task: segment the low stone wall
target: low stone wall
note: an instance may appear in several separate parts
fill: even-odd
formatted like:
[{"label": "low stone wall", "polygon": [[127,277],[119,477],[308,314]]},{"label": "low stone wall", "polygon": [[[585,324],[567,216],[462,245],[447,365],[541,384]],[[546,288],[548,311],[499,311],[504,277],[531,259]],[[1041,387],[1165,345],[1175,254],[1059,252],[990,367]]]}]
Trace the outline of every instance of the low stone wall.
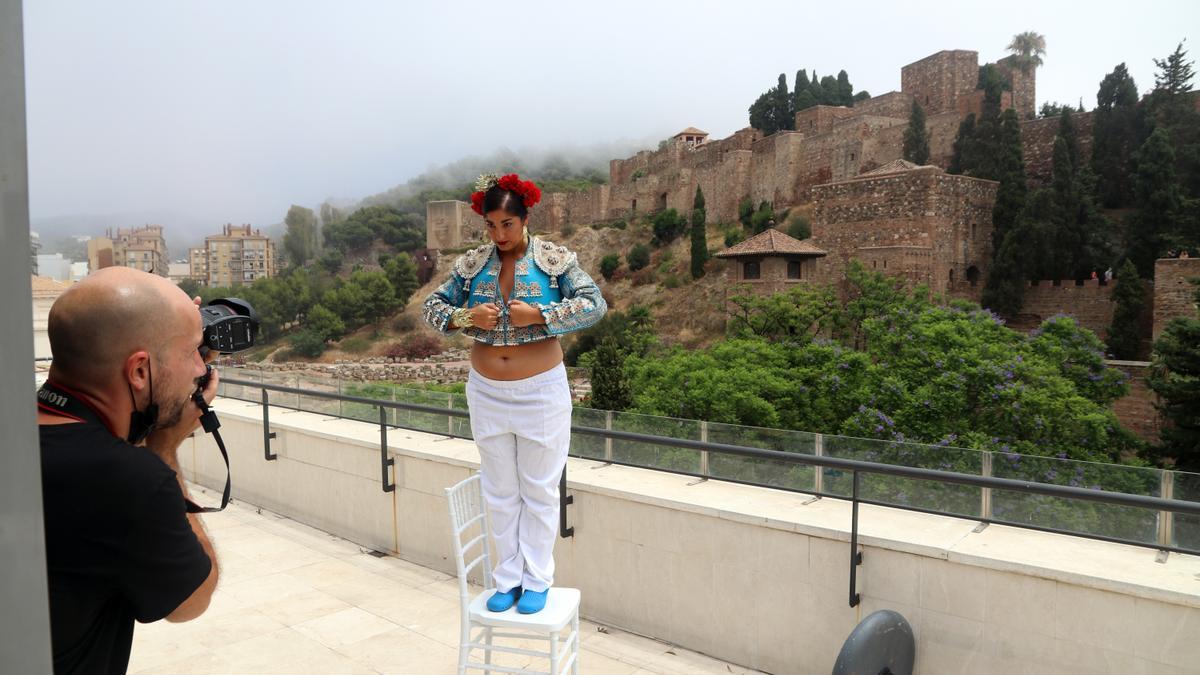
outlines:
[{"label": "low stone wall", "polygon": [[[567,514],[575,536],[556,540],[557,585],[581,588],[584,617],[771,673],[829,673],[846,636],[861,619],[882,608],[898,611],[910,621],[917,641],[916,673],[1192,672],[1200,657],[1199,557],[1174,554],[1159,564],[1153,550],[993,525],[978,531],[972,521],[866,506],[860,508],[859,606],[848,606],[850,509],[848,502],[594,462],[572,458],[568,464],[568,488],[575,499]],[[234,497],[371,548],[453,574],[454,566],[444,489],[479,469],[473,442],[395,429],[388,436],[395,492],[381,490],[379,432],[376,425],[281,409],[271,410],[272,449],[279,459],[264,462],[260,404],[218,398],[216,406],[230,453]],[[209,435],[187,440],[179,453],[185,478],[218,490],[225,480],[224,466]]]}]

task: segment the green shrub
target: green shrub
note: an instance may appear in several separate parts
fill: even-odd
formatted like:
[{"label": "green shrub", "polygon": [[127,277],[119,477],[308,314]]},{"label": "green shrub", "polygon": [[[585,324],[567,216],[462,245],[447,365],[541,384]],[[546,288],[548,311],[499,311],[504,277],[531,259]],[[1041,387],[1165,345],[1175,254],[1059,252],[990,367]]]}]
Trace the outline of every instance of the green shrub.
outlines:
[{"label": "green shrub", "polygon": [[362,336],[355,336],[344,339],[340,342],[338,346],[340,350],[350,353],[361,353],[369,350],[372,344],[370,340]]},{"label": "green shrub", "polygon": [[298,355],[311,358],[319,357],[326,350],[326,344],[324,338],[316,331],[309,329],[305,329],[291,335],[288,339],[291,346],[291,351]]},{"label": "green shrub", "polygon": [[759,208],[750,219],[750,224],[752,231],[756,234],[763,232],[770,227],[775,218],[775,214],[773,209],[769,202],[764,201],[760,204]]},{"label": "green shrub", "polygon": [[724,241],[726,248],[731,247],[739,243],[745,239],[744,232],[733,230],[726,232]]},{"label": "green shrub", "polygon": [[392,325],[393,329],[398,332],[409,332],[415,329],[418,325],[418,320],[416,316],[409,314],[400,314],[394,321]]},{"label": "green shrub", "polygon": [[675,289],[681,286],[683,282],[676,274],[668,274],[663,278],[662,285],[668,289]]},{"label": "green shrub", "polygon": [[650,258],[650,248],[644,244],[638,244],[633,247],[626,257],[627,265],[632,272],[636,272],[644,268],[649,264]]},{"label": "green shrub", "polygon": [[386,356],[394,358],[427,358],[444,352],[444,344],[441,339],[433,335],[424,334],[411,336],[402,342],[389,345],[385,351]]},{"label": "green shrub", "polygon": [[603,257],[600,264],[600,270],[603,277],[606,281],[611,281],[613,275],[620,265],[620,255],[613,253]]},{"label": "green shrub", "polygon": [[788,220],[787,233],[794,238],[802,240],[812,237],[809,221],[802,215],[797,213]]},{"label": "green shrub", "polygon": [[654,245],[660,247],[670,243],[680,236],[686,229],[688,224],[687,219],[674,209],[667,209],[653,216],[652,223]]}]

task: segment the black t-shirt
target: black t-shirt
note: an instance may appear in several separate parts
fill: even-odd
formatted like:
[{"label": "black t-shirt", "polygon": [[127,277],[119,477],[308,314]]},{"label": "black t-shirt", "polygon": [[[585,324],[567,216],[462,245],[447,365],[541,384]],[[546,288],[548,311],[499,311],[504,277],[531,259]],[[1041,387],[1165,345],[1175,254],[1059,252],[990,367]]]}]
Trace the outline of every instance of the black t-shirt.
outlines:
[{"label": "black t-shirt", "polygon": [[186,516],[184,499],[174,471],[146,448],[131,446],[98,424],[40,425],[41,457],[52,642],[56,673],[125,673],[131,649],[134,619],[144,623],[164,618],[192,594],[206,579],[212,566]]}]

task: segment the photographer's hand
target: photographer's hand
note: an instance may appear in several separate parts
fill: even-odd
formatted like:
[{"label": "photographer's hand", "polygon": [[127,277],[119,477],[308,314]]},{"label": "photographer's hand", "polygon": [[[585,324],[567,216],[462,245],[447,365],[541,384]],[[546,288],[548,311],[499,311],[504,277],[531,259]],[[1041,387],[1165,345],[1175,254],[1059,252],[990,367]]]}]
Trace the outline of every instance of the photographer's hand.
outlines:
[{"label": "photographer's hand", "polygon": [[[185,404],[179,422],[171,427],[156,429],[147,437],[146,446],[178,473],[179,469],[176,454],[177,449],[182,442],[199,428],[201,411],[190,398]],[[202,393],[203,400],[210,405],[215,398],[219,383],[219,372],[213,367],[209,380]]]}]

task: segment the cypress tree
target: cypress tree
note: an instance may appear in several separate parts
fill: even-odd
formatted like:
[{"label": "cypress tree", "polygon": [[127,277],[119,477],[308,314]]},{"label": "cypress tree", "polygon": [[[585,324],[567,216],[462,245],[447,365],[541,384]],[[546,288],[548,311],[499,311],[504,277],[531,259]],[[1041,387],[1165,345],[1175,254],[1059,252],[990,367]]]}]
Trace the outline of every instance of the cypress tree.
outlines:
[{"label": "cypress tree", "polygon": [[827,104],[827,95],[818,79],[817,71],[813,71],[812,80],[809,86],[809,91],[818,105]]},{"label": "cypress tree", "polygon": [[775,125],[775,130],[789,130],[794,129],[794,114],[793,102],[788,92],[788,86],[786,77],[782,72],[778,77],[778,82],[773,96]]},{"label": "cypress tree", "polygon": [[997,254],[1007,234],[1015,223],[1025,205],[1027,197],[1027,185],[1019,118],[1013,108],[1005,111],[1001,121],[1001,138],[1000,153],[997,159],[1000,183],[993,211],[993,253]]},{"label": "cypress tree", "polygon": [[849,80],[847,72],[844,69],[839,71],[836,81],[837,85],[838,105],[849,107],[853,105],[853,101],[854,93],[853,88]]},{"label": "cypress tree", "polygon": [[691,254],[690,269],[692,277],[697,279],[704,275],[704,266],[708,258],[706,231],[705,222],[706,218],[704,197],[701,189],[698,184],[694,201],[691,224]]},{"label": "cypress tree", "polygon": [[1149,279],[1153,274],[1154,261],[1166,249],[1166,236],[1172,219],[1177,216],[1181,202],[1180,190],[1175,171],[1175,154],[1166,130],[1159,126],[1140,148],[1136,157],[1135,195],[1137,210],[1126,222],[1125,242],[1129,258],[1134,262],[1139,274]]},{"label": "cypress tree", "polygon": [[928,163],[930,153],[929,146],[929,135],[926,125],[926,116],[924,110],[914,99],[910,114],[909,124],[904,134],[903,149],[903,158],[918,165],[924,165]]},{"label": "cypress tree", "polygon": [[947,172],[951,174],[968,175],[966,169],[974,166],[974,139],[976,124],[976,117],[974,113],[970,113],[960,122],[952,148],[952,155]]},{"label": "cypress tree", "polygon": [[1133,156],[1137,148],[1141,124],[1137,88],[1124,63],[1120,63],[1101,81],[1097,97],[1097,106],[1093,118],[1092,172],[1097,176],[1096,191],[1097,197],[1106,208],[1119,208],[1133,203],[1132,176],[1134,172]]},{"label": "cypress tree", "polygon": [[1116,276],[1116,284],[1111,296],[1111,301],[1115,303],[1113,318],[1108,330],[1107,346],[1109,352],[1114,358],[1132,360],[1139,356],[1141,337],[1138,321],[1145,304],[1144,289],[1136,268],[1130,260],[1126,259]]},{"label": "cypress tree", "polygon": [[840,105],[840,96],[838,88],[838,83],[836,77],[828,75],[822,78],[820,82],[821,89],[823,93],[823,98],[820,103],[827,105]]},{"label": "cypress tree", "polygon": [[597,348],[591,372],[591,382],[592,390],[591,399],[592,407],[603,410],[624,411],[632,405],[632,394],[624,372],[624,356],[614,338],[610,336],[605,338]]}]

